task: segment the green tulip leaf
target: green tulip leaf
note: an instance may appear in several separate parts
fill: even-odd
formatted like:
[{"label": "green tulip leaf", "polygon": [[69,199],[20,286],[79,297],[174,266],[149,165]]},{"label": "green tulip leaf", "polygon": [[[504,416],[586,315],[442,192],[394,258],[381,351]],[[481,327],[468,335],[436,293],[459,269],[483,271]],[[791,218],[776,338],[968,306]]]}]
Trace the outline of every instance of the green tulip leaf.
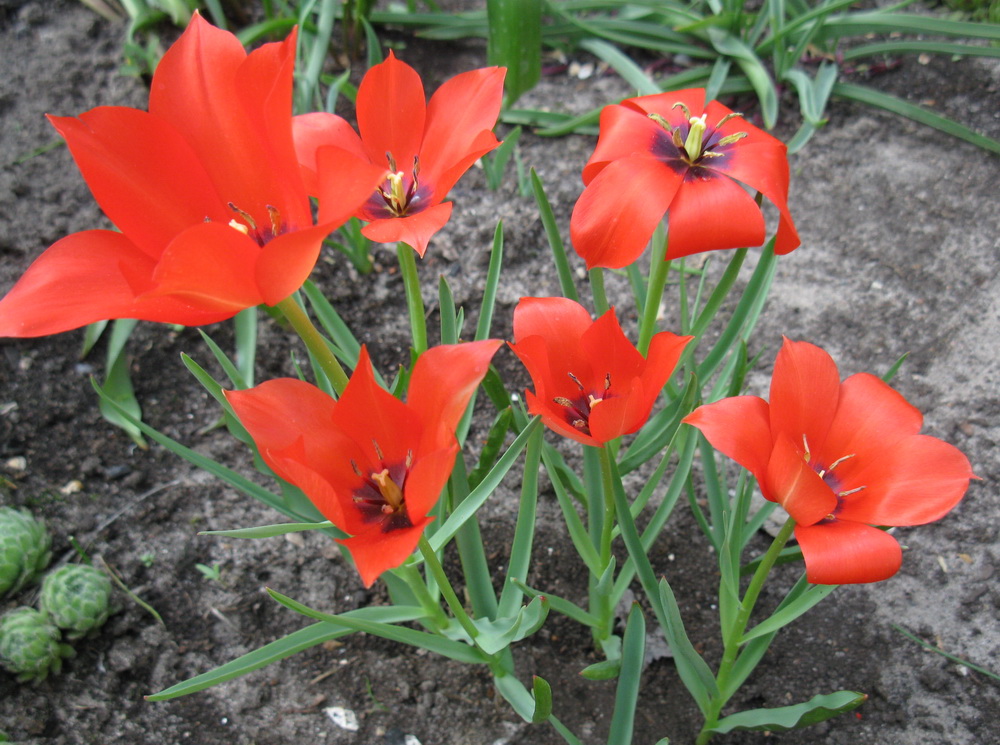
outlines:
[{"label": "green tulip leaf", "polygon": [[815,696],[806,702],[790,706],[773,708],[762,708],[737,713],[723,718],[709,731],[721,734],[739,730],[781,732],[806,727],[826,720],[835,716],[855,709],[867,700],[867,694],[851,691],[839,691],[834,693]]}]

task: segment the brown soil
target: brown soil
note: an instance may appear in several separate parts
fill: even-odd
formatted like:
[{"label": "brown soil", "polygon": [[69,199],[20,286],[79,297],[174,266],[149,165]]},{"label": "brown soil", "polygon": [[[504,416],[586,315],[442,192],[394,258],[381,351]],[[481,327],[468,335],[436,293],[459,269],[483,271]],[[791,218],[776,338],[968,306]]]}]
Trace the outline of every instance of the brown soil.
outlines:
[{"label": "brown soil", "polygon": [[[280,517],[155,446],[145,452],[101,419],[88,377],[100,373],[102,346],[81,362],[79,333],[0,344],[0,469],[14,457],[25,458],[24,470],[6,467],[0,502],[29,507],[49,521],[58,557],[72,554],[71,537],[112,566],[130,588],[163,615],[163,625],[127,597],[98,637],[81,642],[62,673],[32,687],[0,675],[0,729],[19,742],[43,745],[166,743],[402,743],[408,733],[425,745],[561,743],[552,729],[526,724],[495,694],[486,671],[443,660],[376,638],[356,634],[329,648],[317,648],[206,692],[166,703],[146,703],[143,696],[210,669],[306,624],[263,594],[266,585],[333,613],[388,600],[379,584],[367,592],[323,536],[241,542],[195,535],[198,530],[266,524]],[[1000,744],[1000,688],[995,681],[923,650],[891,628],[894,622],[964,658],[995,669],[1000,653],[997,515],[1000,425],[999,159],[899,119],[838,103],[827,126],[793,161],[792,207],[804,243],[783,261],[753,349],[769,364],[783,334],[821,344],[840,361],[842,372],[883,371],[905,351],[911,355],[894,384],[926,414],[926,431],[960,446],[981,478],[956,510],[938,524],[899,532],[908,549],[900,576],[879,585],[844,588],[780,636],[732,707],[779,706],[841,688],[867,692],[870,700],[854,714],[777,738],[786,743]],[[24,158],[58,139],[42,114],[74,115],[101,103],[145,107],[143,83],[117,74],[123,28],[101,20],[77,2],[0,0],[0,258],[0,291],[6,291],[43,248],[70,232],[102,225],[103,220],[64,147]],[[496,219],[504,218],[507,263],[493,333],[509,336],[511,311],[519,296],[558,292],[533,200],[519,195],[512,180],[493,193],[475,169],[455,188],[455,218],[434,241],[420,269],[429,282],[442,273],[474,316]],[[148,423],[197,450],[252,475],[249,456],[214,425],[219,410],[179,363],[181,351],[208,365],[211,359],[196,330],[142,324],[130,343],[133,377]],[[585,681],[577,672],[596,659],[586,631],[553,613],[542,632],[515,647],[522,680],[537,672],[553,684],[556,711],[585,744],[605,741],[615,685]],[[330,254],[314,276],[387,372],[407,358],[402,283],[391,268],[360,278],[342,257]],[[982,61],[910,60],[871,84],[933,104],[995,138],[1000,136],[999,67]],[[719,658],[714,562],[693,520],[680,508],[651,558],[674,585],[694,643],[714,662]],[[635,743],[690,743],[699,722],[669,659],[658,659],[644,672]],[[595,140],[585,136],[548,140],[524,134],[522,156],[541,175],[562,226],[580,190],[579,172]],[[581,602],[587,591],[551,493],[542,494],[532,585]],[[614,76],[586,80],[554,74],[524,100],[522,105],[580,111],[630,93]],[[399,54],[424,74],[429,90],[455,71],[483,65],[483,47],[411,44]],[[505,567],[516,506],[515,477],[483,509],[484,534],[491,563]],[[287,334],[263,322],[257,379],[293,374]],[[323,711],[333,705],[357,712],[360,731],[340,730]],[[719,742],[750,745],[773,739],[764,733],[721,736]],[[769,603],[795,578],[792,570],[777,574]],[[223,348],[232,348],[229,325],[208,329]],[[750,380],[752,392],[766,393],[767,370]],[[219,580],[207,580],[194,565],[219,566]],[[506,351],[499,363],[525,380]],[[83,490],[65,493],[75,479]]]}]

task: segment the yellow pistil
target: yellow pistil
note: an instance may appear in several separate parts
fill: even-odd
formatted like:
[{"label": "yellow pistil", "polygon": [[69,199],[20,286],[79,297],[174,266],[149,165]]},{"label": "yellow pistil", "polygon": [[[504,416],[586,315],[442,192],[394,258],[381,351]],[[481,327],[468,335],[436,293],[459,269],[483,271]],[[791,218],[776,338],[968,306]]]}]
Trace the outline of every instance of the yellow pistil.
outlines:
[{"label": "yellow pistil", "polygon": [[390,189],[388,193],[382,192],[389,200],[391,204],[390,209],[398,215],[402,215],[406,211],[407,202],[405,190],[403,184],[404,173],[401,171],[396,171],[388,173],[387,180],[389,181]]},{"label": "yellow pistil", "polygon": [[691,117],[689,120],[690,128],[686,139],[684,143],[684,150],[692,160],[699,158],[702,152],[704,134],[707,128],[706,121],[707,114],[704,114],[700,117]]},{"label": "yellow pistil", "polygon": [[371,474],[371,479],[378,487],[379,491],[387,503],[383,508],[383,512],[393,512],[399,509],[403,502],[403,494],[401,489],[390,477],[388,468],[384,468],[381,472]]},{"label": "yellow pistil", "polygon": [[[681,138],[680,127],[673,127],[662,115],[654,113],[647,114],[647,117],[655,122],[670,134],[671,140],[681,153],[683,158],[691,165],[696,165],[702,158],[711,158],[722,157],[725,153],[717,152],[714,148],[728,146],[748,136],[748,132],[738,132],[724,137],[714,144],[713,149],[703,151],[705,135],[707,128],[707,114],[703,114],[699,117],[693,117],[685,104],[677,102],[671,108],[680,108],[688,122],[690,127],[685,140]],[[742,114],[734,112],[722,118],[712,131],[716,131],[733,118],[741,118]]]},{"label": "yellow pistil", "polygon": [[245,235],[249,235],[249,228],[245,225],[239,222],[235,219],[233,219],[227,224],[232,228],[244,234]]}]

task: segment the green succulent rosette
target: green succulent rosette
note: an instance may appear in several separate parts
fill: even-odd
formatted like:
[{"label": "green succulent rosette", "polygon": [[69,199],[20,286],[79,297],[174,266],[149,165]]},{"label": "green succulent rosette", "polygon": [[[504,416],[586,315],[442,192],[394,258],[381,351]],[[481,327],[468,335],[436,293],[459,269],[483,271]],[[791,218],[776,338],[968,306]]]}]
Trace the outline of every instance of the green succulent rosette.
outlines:
[{"label": "green succulent rosette", "polygon": [[102,572],[89,565],[76,564],[63,566],[49,573],[43,580],[39,606],[64,633],[69,640],[80,638],[103,625],[111,613],[110,601],[112,588],[109,578]]},{"label": "green succulent rosette", "polygon": [[1,507],[0,512],[0,596],[13,594],[32,581],[45,569],[51,558],[51,538],[46,529],[44,522],[31,516],[29,512],[9,507]]},{"label": "green succulent rosette", "polygon": [[38,682],[44,680],[49,673],[59,673],[64,658],[72,657],[75,653],[69,645],[61,643],[61,632],[44,613],[29,607],[19,607],[5,614],[0,620],[0,665],[16,676],[19,682],[33,681]]}]

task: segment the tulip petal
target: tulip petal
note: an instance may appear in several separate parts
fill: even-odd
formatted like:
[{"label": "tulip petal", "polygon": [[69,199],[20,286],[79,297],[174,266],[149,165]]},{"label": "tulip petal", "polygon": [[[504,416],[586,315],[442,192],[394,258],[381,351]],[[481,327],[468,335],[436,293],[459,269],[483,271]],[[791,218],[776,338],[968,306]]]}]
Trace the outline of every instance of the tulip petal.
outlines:
[{"label": "tulip petal", "polygon": [[[426,175],[422,169],[420,177],[421,183],[430,182],[433,186],[433,191],[428,199],[432,205],[444,200],[455,184],[466,172],[470,167],[484,155],[495,149],[500,143],[491,130],[483,130],[469,145],[463,157],[454,162],[451,166],[439,172],[435,168],[435,175]],[[431,163],[429,157],[426,162]]]},{"label": "tulip petal", "polygon": [[647,362],[642,373],[643,384],[646,389],[655,391],[657,396],[672,375],[688,343],[693,340],[694,336],[682,336],[667,332],[659,332],[652,337],[647,356]]},{"label": "tulip petal", "polygon": [[555,404],[549,399],[542,399],[529,390],[525,390],[525,401],[527,405],[529,414],[541,417],[543,424],[554,432],[586,445],[597,447],[603,445],[600,441],[576,428],[566,421],[566,416],[563,408]]},{"label": "tulip petal", "polygon": [[833,514],[838,504],[837,497],[832,490],[804,459],[801,450],[787,436],[781,435],[774,444],[767,468],[766,482],[760,485],[765,497],[780,504],[799,525],[811,525]]},{"label": "tulip petal", "polygon": [[373,241],[381,243],[402,242],[414,249],[421,258],[425,255],[428,243],[431,237],[447,223],[453,206],[451,202],[445,202],[404,217],[394,217],[374,220],[362,229],[362,234]]},{"label": "tulip petal", "polygon": [[167,247],[153,274],[153,286],[149,293],[141,298],[172,296],[194,303],[201,307],[228,312],[232,315],[245,308],[260,304],[263,300],[256,280],[255,267],[261,251],[256,243],[240,231],[220,223],[202,223],[179,234]]},{"label": "tulip petal", "polygon": [[765,238],[765,224],[762,212],[752,197],[738,184],[730,178],[720,175],[710,168],[691,168],[668,208],[668,238],[666,259],[674,259],[706,251],[757,246],[763,243]]},{"label": "tulip petal", "polygon": [[349,152],[363,162],[368,162],[368,157],[360,138],[348,122],[340,116],[325,112],[314,112],[293,117],[292,128],[296,154],[302,170],[307,192],[314,197],[319,195],[317,152],[322,147],[333,146]]},{"label": "tulip petal", "polygon": [[328,226],[331,232],[355,215],[361,217],[364,204],[372,195],[377,187],[385,178],[386,170],[358,157],[355,153],[336,146],[323,146],[316,152],[317,176],[317,192],[320,202],[318,213],[318,222]]},{"label": "tulip petal", "polygon": [[259,174],[261,194],[271,200],[265,204],[280,206],[283,218],[287,225],[297,228],[312,224],[312,213],[301,171],[298,167],[291,120],[297,27],[282,42],[263,44],[248,55],[236,72],[235,84],[250,126],[262,146],[251,158]]},{"label": "tulip petal", "polygon": [[345,539],[337,539],[337,542],[345,546],[350,550],[352,558],[365,586],[370,587],[384,571],[399,566],[406,561],[416,548],[425,526],[431,522],[431,518],[407,528],[395,529],[384,533],[378,530],[369,532]]},{"label": "tulip petal", "polygon": [[844,497],[837,513],[838,518],[878,525],[906,526],[924,524],[938,519],[950,511],[965,494],[971,478],[975,478],[968,460],[957,448],[936,438],[924,435],[913,435],[885,448],[877,459],[871,458],[853,477],[855,482],[865,485],[865,490]]},{"label": "tulip petal", "polygon": [[699,429],[712,446],[753,473],[760,484],[764,485],[772,447],[769,418],[769,407],[767,402],[757,396],[736,396],[698,407],[681,421]]},{"label": "tulip petal", "polygon": [[842,520],[832,520],[809,526],[796,525],[795,534],[805,560],[807,581],[816,584],[848,584],[877,582],[893,576],[900,568],[902,561],[902,552],[898,542],[888,533],[865,524]]},{"label": "tulip petal", "polygon": [[[839,373],[835,362],[826,351],[810,343],[793,341],[786,338],[775,362],[770,391],[770,415],[772,438],[776,441],[780,435],[784,435],[808,452],[810,462],[816,463],[818,457],[827,451],[825,444],[841,393]],[[830,463],[822,463],[822,467],[829,467]]]},{"label": "tulip petal", "polygon": [[582,173],[583,183],[587,185],[611,162],[637,154],[650,152],[659,137],[670,137],[661,126],[649,118],[646,113],[635,108],[622,105],[610,105],[603,108],[600,115],[600,132],[598,142]]},{"label": "tulip petal", "polygon": [[115,318],[132,318],[151,321],[199,325],[217,322],[233,316],[230,310],[195,306],[177,297],[137,297],[137,285],[146,290],[154,269],[153,261],[130,242],[126,236],[110,231],[94,230],[72,234],[55,243],[35,261],[0,303],[0,336],[33,337],[63,332],[97,321]]},{"label": "tulip petal", "polygon": [[77,165],[102,210],[137,246],[154,259],[159,257],[169,241],[181,231],[206,219],[228,221],[232,216],[193,150],[169,123],[144,111],[122,107],[99,107],[82,114],[79,118],[50,116],[49,120],[65,139]]},{"label": "tulip petal", "polygon": [[[786,255],[801,244],[787,205],[789,185],[789,170],[786,147],[778,141],[762,133],[768,139],[755,142],[749,138],[737,142],[725,149],[725,157],[714,159],[709,166],[731,177],[764,194],[779,210],[780,217],[775,246],[775,254]],[[750,127],[746,123],[731,121],[730,125],[734,130],[748,131]]]},{"label": "tulip petal", "polygon": [[619,268],[629,265],[641,255],[654,230],[681,187],[684,175],[647,154],[637,154],[613,162],[601,171],[587,186],[575,205],[571,218],[570,232],[574,248],[585,261],[589,269],[596,267]]},{"label": "tulip petal", "polygon": [[359,86],[356,105],[359,132],[370,162],[388,165],[386,155],[391,152],[398,169],[408,172],[414,167],[414,157],[418,155],[424,132],[426,109],[424,90],[420,77],[413,68],[397,59],[391,51],[385,61],[370,68]]},{"label": "tulip petal", "polygon": [[225,391],[225,397],[263,455],[270,451],[284,451],[302,438],[302,458],[306,464],[322,463],[343,447],[344,439],[331,424],[336,400],[313,385],[296,379],[282,378],[266,381],[249,390]]},{"label": "tulip petal", "polygon": [[629,382],[629,389],[621,395],[607,398],[592,406],[589,419],[589,427],[593,438],[602,445],[623,435],[632,433],[639,429],[647,420],[656,395],[648,395],[640,378],[634,377]]},{"label": "tulip petal", "polygon": [[435,506],[454,469],[456,456],[459,452],[459,447],[452,432],[450,446],[431,452],[424,452],[415,462],[407,477],[404,490],[407,513],[413,523],[424,523],[428,514]]},{"label": "tulip petal", "polygon": [[[152,114],[169,122],[193,148],[212,180],[223,202],[232,202],[239,208],[252,215],[259,225],[269,225],[268,203],[286,211],[284,218],[298,228],[307,221],[308,205],[291,142],[290,99],[282,104],[273,94],[276,88],[286,84],[276,78],[288,74],[287,61],[279,68],[276,63],[294,54],[294,44],[280,43],[276,51],[266,51],[241,74],[239,70],[248,57],[234,34],[215,28],[197,14],[177,42],[168,49],[158,65],[151,84],[149,109]],[[273,123],[280,113],[287,119],[287,143],[278,144],[262,138],[262,132],[274,127]],[[248,111],[240,85],[247,87],[246,95],[261,96]],[[284,106],[283,112],[264,114],[264,108]],[[298,185],[299,195],[290,183]]]},{"label": "tulip petal", "polygon": [[579,303],[563,297],[549,298],[523,297],[515,308],[513,326],[515,343],[510,347],[527,368],[538,396],[547,402],[556,396],[575,396],[579,391],[568,373],[572,373],[582,380],[593,378],[590,359],[582,352],[580,340],[593,323],[588,311]]},{"label": "tulip petal", "polygon": [[[425,423],[425,433],[439,438],[439,433],[446,433],[445,442],[454,442],[454,433],[472,397],[489,368],[490,362],[502,342],[493,339],[452,345],[441,345],[431,348],[420,356],[413,369],[407,396],[408,407]],[[436,425],[438,432],[430,432],[432,424]]]},{"label": "tulip petal", "polygon": [[263,303],[272,306],[283,300],[300,288],[314,268],[320,252],[323,241],[332,229],[328,224],[322,224],[311,228],[283,234],[268,243],[259,251],[254,276]]},{"label": "tulip petal", "polygon": [[849,376],[841,385],[839,403],[821,452],[830,462],[848,455],[854,456],[837,466],[837,475],[846,483],[856,484],[858,471],[880,461],[898,442],[919,432],[922,426],[922,414],[896,391],[878,377],[865,373]]},{"label": "tulip petal", "polygon": [[659,94],[630,98],[621,102],[623,106],[631,108],[644,114],[657,114],[661,116],[673,127],[687,125],[689,121],[685,108],[691,117],[700,117],[706,108],[704,87],[674,91],[669,91]]},{"label": "tulip petal", "polygon": [[565,297],[522,297],[515,309],[513,319],[513,328],[515,344],[531,336],[541,336],[555,359],[566,359],[578,354],[578,341],[594,322],[589,312],[580,304]]},{"label": "tulip petal", "polygon": [[[339,528],[348,523],[344,511],[350,504],[349,497],[352,492],[351,487],[343,489],[344,479],[333,483],[323,474],[316,470],[316,465],[326,465],[326,460],[316,460],[307,455],[305,441],[309,438],[301,436],[283,449],[273,448],[264,449],[258,442],[258,449],[263,460],[276,476],[301,490],[322,518],[328,520]],[[337,449],[336,453],[346,458],[350,455],[342,449]],[[316,518],[304,512],[301,517],[308,519]]]},{"label": "tulip petal", "polygon": [[611,308],[591,324],[576,341],[580,348],[584,358],[593,363],[594,372],[603,380],[606,375],[610,377],[612,388],[617,382],[620,386],[641,375],[646,365],[646,360],[625,335],[617,319],[614,308]]},{"label": "tulip petal", "polygon": [[344,432],[349,432],[352,438],[365,451],[367,463],[357,464],[364,470],[381,462],[385,464],[404,463],[409,451],[415,451],[421,440],[424,424],[414,411],[379,385],[375,380],[367,348],[363,345],[358,363],[343,394],[338,401],[334,416],[335,425]]},{"label": "tulip petal", "polygon": [[[502,99],[505,68],[491,67],[469,71],[455,76],[445,82],[435,91],[428,105],[423,143],[420,148],[421,175],[429,179],[442,200],[459,176],[454,177],[445,189],[439,186],[440,175],[459,164],[464,164],[463,173],[477,158],[500,144],[491,132],[498,118]],[[472,152],[478,153],[469,160]]]}]

